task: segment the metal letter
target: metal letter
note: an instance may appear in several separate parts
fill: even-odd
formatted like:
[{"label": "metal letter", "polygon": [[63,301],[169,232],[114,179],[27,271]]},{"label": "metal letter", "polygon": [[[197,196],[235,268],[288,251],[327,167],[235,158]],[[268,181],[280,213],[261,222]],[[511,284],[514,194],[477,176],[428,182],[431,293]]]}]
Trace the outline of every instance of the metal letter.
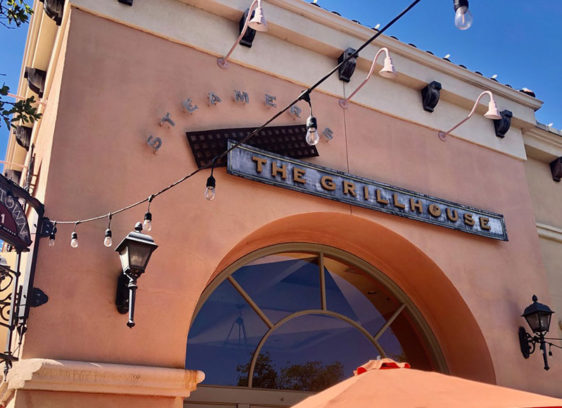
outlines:
[{"label": "metal letter", "polygon": [[290,108],[289,113],[296,118],[300,118],[301,117],[302,109],[295,105],[292,105]]},{"label": "metal letter", "polygon": [[188,98],[184,101],[182,101],[182,105],[183,105],[185,111],[191,114],[194,112],[198,109],[198,106],[192,104],[192,100],[189,98]]},{"label": "metal letter", "polygon": [[247,93],[243,91],[235,90],[234,91],[234,101],[240,103],[244,104],[248,104],[249,102],[249,97]]},{"label": "metal letter", "polygon": [[160,122],[159,123],[160,126],[165,126],[168,128],[172,127],[170,126],[175,126],[175,124],[173,120],[171,119],[170,114],[168,111],[165,116],[161,118]]},{"label": "metal letter", "polygon": [[325,128],[322,134],[328,141],[333,139],[333,131],[329,128]]},{"label": "metal letter", "polygon": [[214,105],[215,105],[218,103],[222,102],[222,99],[217,95],[213,92],[209,92],[208,94],[209,102],[209,106]]},{"label": "metal letter", "polygon": [[147,140],[147,144],[153,148],[155,154],[162,145],[162,140],[158,137],[155,138],[151,135],[150,135]]},{"label": "metal letter", "polygon": [[276,97],[268,94],[265,94],[265,102],[266,106],[273,107],[277,107],[277,104],[275,103]]}]

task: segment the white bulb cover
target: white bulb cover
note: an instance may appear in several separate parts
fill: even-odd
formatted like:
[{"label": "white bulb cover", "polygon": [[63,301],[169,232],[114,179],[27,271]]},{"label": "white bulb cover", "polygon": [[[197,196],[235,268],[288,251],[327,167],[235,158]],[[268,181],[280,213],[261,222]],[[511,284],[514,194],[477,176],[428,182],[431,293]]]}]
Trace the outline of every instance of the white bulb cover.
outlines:
[{"label": "white bulb cover", "polygon": [[488,119],[497,120],[501,119],[501,115],[495,102],[492,98],[489,103],[488,110],[484,115],[484,117]]},{"label": "white bulb cover", "polygon": [[71,240],[70,244],[72,248],[78,248],[79,244],[78,243],[78,239],[71,239]]},{"label": "white bulb cover", "polygon": [[462,6],[457,9],[455,13],[455,25],[458,29],[462,30],[466,30],[470,28],[473,22],[473,18],[471,13],[468,7]]},{"label": "white bulb cover", "polygon": [[104,246],[109,247],[113,246],[112,245],[112,237],[105,237],[104,240]]},{"label": "white bulb cover", "polygon": [[396,71],[391,58],[392,57],[388,56],[386,58],[385,56],[384,64],[383,68],[379,71],[379,75],[380,75],[385,78],[395,78],[397,75]]},{"label": "white bulb cover", "polygon": [[253,16],[250,21],[249,20],[248,26],[256,31],[265,32],[268,30],[267,22],[264,16],[262,7],[258,6],[255,11]]}]

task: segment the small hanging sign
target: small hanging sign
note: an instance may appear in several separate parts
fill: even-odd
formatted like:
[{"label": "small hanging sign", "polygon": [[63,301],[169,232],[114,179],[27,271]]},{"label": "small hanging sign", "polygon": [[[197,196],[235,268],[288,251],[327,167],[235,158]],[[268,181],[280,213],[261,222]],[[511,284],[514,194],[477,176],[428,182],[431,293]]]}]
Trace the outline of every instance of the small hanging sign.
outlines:
[{"label": "small hanging sign", "polygon": [[[229,174],[264,183],[345,203],[464,232],[498,240],[508,241],[503,215],[471,207],[360,177],[298,160],[285,157],[246,145],[240,145],[228,153],[227,170]],[[229,139],[229,150],[236,143]]]},{"label": "small hanging sign", "polygon": [[19,202],[14,193],[14,189],[21,189],[0,174],[0,239],[10,244],[19,252],[26,251],[31,244],[30,230],[28,224],[26,215],[22,206]]}]

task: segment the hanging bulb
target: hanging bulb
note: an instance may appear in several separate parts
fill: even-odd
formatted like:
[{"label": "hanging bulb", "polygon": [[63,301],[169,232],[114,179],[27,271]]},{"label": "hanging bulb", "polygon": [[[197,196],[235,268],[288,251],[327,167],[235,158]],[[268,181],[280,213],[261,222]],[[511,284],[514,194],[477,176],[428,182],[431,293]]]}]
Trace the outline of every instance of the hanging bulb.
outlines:
[{"label": "hanging bulb", "polygon": [[148,213],[145,213],[143,224],[143,229],[147,231],[151,231],[152,229],[152,216],[151,212],[146,212]]},{"label": "hanging bulb", "polygon": [[311,116],[308,117],[306,124],[307,132],[306,137],[306,143],[312,146],[316,145],[319,141],[320,137],[317,130],[317,121],[315,117],[311,115]]},{"label": "hanging bulb", "polygon": [[70,244],[72,248],[76,248],[79,246],[78,241],[78,236],[76,231],[73,231],[71,235],[71,240]]},{"label": "hanging bulb", "polygon": [[112,233],[110,229],[111,228],[107,228],[105,232],[104,245],[107,247],[111,247],[112,245]]},{"label": "hanging bulb", "polygon": [[49,237],[49,244],[48,242],[49,247],[54,247],[55,245],[55,241],[57,230],[56,225],[56,221],[55,223]]},{"label": "hanging bulb", "polygon": [[215,199],[216,191],[215,193],[216,182],[215,178],[211,175],[207,180],[205,193],[204,195],[207,200],[211,201]]},{"label": "hanging bulb", "polygon": [[470,28],[473,22],[473,17],[469,9],[468,0],[454,0],[455,17],[454,21],[457,28],[461,30],[466,30]]}]

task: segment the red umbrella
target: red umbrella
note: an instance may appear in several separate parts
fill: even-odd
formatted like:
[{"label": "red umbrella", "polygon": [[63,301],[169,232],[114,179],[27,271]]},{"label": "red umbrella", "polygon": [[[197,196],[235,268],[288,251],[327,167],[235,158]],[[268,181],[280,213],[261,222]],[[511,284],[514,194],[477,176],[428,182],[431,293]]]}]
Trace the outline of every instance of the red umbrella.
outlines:
[{"label": "red umbrella", "polygon": [[411,369],[408,363],[398,363],[390,359],[372,360],[355,370],[356,375],[296,404],[292,408],[362,408],[385,407],[437,408],[464,407],[469,408],[557,407],[562,408],[562,399],[554,398],[508,388],[478,382],[438,373]]}]

